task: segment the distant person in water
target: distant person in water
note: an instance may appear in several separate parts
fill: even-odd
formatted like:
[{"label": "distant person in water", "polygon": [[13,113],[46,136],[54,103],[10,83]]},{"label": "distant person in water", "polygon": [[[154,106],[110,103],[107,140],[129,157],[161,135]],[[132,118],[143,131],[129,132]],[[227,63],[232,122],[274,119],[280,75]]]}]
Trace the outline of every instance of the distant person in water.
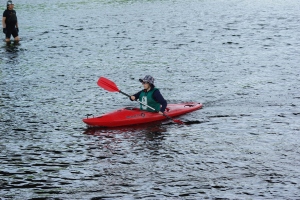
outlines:
[{"label": "distant person in water", "polygon": [[154,85],[154,79],[151,75],[146,75],[143,79],[139,79],[139,80],[142,84],[144,89],[135,94],[131,96],[130,95],[130,100],[134,101],[137,100],[155,109],[155,111],[146,106],[142,104],[140,104],[140,109],[143,110],[151,112],[157,112],[162,115],[165,110],[167,106],[167,102],[161,94],[159,90]]},{"label": "distant person in water", "polygon": [[16,14],[16,12],[14,9],[14,5],[12,1],[7,1],[7,9],[4,11],[2,20],[3,32],[6,36],[5,42],[10,42],[11,34],[14,38],[14,42],[15,40],[16,42],[20,40],[18,34],[19,31],[18,26],[18,22]]}]

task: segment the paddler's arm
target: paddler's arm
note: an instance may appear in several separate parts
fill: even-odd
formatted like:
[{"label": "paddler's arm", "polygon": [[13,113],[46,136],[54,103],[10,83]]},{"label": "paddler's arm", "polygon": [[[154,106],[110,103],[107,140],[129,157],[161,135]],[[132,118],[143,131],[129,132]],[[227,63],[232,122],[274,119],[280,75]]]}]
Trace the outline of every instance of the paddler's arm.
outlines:
[{"label": "paddler's arm", "polygon": [[[17,29],[17,32],[19,32],[18,21],[19,20],[17,20],[15,28]],[[16,14],[16,13],[15,12],[15,14]]]},{"label": "paddler's arm", "polygon": [[137,93],[131,96],[130,95],[130,100],[133,101],[135,101],[139,98],[141,91]]},{"label": "paddler's arm", "polygon": [[159,89],[155,90],[153,94],[153,98],[160,104],[161,104],[161,107],[159,113],[162,114],[163,114],[163,113],[165,110],[167,106],[167,102],[161,94],[159,90],[157,90]]},{"label": "paddler's arm", "polygon": [[3,33],[7,32],[6,31],[6,22],[5,24],[6,17],[3,17],[2,20]]}]

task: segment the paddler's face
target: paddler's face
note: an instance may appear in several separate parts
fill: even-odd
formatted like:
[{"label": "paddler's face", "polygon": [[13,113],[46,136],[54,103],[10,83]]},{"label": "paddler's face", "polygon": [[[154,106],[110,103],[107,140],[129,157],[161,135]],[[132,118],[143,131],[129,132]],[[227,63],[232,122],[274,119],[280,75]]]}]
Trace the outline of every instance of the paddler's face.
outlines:
[{"label": "paddler's face", "polygon": [[9,6],[8,4],[8,9],[11,10],[14,8],[14,4],[10,4]]},{"label": "paddler's face", "polygon": [[150,88],[150,84],[148,82],[144,82],[142,83],[144,88],[144,89],[148,90]]}]

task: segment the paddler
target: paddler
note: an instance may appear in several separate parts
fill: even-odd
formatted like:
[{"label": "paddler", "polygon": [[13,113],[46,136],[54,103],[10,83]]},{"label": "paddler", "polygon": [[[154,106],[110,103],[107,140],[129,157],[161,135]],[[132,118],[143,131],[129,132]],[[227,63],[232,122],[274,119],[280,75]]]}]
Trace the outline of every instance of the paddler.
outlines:
[{"label": "paddler", "polygon": [[165,110],[167,106],[167,102],[161,94],[159,90],[159,89],[154,86],[154,79],[151,75],[146,75],[143,79],[139,79],[139,80],[142,84],[144,89],[135,94],[131,96],[130,95],[130,100],[134,101],[138,99],[141,102],[155,109],[155,111],[146,106],[142,104],[140,104],[140,109],[143,110],[151,112],[157,112],[162,115]]},{"label": "paddler", "polygon": [[20,40],[18,34],[19,30],[18,27],[18,23],[17,19],[16,12],[14,9],[14,5],[12,1],[7,1],[7,9],[4,11],[2,20],[3,32],[6,36],[5,42],[10,42],[10,40],[11,34],[14,38],[14,41],[18,42]]}]

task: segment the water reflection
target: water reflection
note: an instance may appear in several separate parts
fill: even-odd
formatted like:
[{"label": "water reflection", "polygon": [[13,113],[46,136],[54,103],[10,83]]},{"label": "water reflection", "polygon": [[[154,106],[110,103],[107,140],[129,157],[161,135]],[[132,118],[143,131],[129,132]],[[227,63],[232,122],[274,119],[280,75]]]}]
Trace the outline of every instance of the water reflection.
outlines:
[{"label": "water reflection", "polygon": [[107,137],[111,137],[114,135],[122,134],[127,133],[137,134],[138,133],[144,132],[151,135],[154,134],[161,134],[162,132],[166,132],[166,128],[165,125],[167,124],[163,124],[160,122],[156,122],[154,123],[150,123],[138,125],[131,126],[117,127],[113,128],[99,127],[87,127],[84,132],[83,134],[90,135]]},{"label": "water reflection", "polygon": [[2,47],[3,57],[1,59],[6,63],[11,64],[13,63],[14,65],[17,60],[16,60],[18,56],[18,53],[20,49],[20,44],[19,42],[11,41],[9,42],[5,42],[3,46]]},{"label": "water reflection", "polygon": [[20,42],[18,41],[9,41],[11,42],[6,42],[5,48],[7,52],[15,53],[16,52],[20,49],[17,48],[20,46]]},{"label": "water reflection", "polygon": [[124,127],[110,128],[100,128],[90,127],[85,130],[83,134],[90,135],[98,137],[101,142],[98,144],[105,144],[105,147],[111,149],[118,149],[122,143],[130,142],[130,145],[138,146],[141,148],[147,148],[152,150],[159,148],[162,140],[164,140],[165,134],[163,133],[167,132],[167,124],[155,123],[140,125]]}]

